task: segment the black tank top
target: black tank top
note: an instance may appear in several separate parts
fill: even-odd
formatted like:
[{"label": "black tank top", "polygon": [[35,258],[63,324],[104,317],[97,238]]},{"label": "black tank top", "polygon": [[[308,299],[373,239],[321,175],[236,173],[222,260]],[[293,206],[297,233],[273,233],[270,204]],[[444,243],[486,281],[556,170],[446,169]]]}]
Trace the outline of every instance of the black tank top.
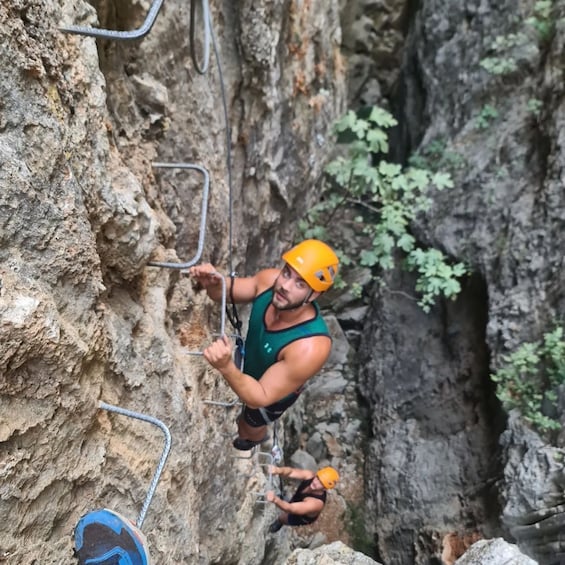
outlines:
[{"label": "black tank top", "polygon": [[[289,503],[297,502],[301,502],[307,498],[310,497],[318,499],[322,501],[325,506],[327,494],[325,490],[322,494],[317,494],[312,492],[304,493],[304,490],[312,483],[313,479],[312,477],[311,479],[305,480],[300,483],[295,493]],[[313,517],[307,515],[301,516],[304,524],[308,524],[314,522],[317,518],[321,511]]]}]

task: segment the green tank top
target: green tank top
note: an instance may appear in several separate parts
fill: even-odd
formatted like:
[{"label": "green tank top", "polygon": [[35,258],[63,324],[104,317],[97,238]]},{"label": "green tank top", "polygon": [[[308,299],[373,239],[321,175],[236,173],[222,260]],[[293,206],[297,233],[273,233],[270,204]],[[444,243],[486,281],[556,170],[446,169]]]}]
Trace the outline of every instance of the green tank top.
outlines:
[{"label": "green tank top", "polygon": [[249,321],[245,345],[245,355],[243,371],[258,381],[269,367],[276,363],[280,352],[284,347],[292,342],[303,338],[320,335],[330,336],[328,328],[320,313],[319,307],[314,300],[312,303],[317,313],[314,318],[282,330],[272,331],[267,330],[265,322],[265,314],[273,295],[272,288],[266,290],[254,299]]}]

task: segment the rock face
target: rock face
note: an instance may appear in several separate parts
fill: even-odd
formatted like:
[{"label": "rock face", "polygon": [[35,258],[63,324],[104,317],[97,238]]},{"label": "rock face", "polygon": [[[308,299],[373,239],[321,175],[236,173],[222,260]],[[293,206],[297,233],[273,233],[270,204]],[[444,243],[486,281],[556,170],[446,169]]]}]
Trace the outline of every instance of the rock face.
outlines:
[{"label": "rock face", "polygon": [[563,467],[564,451],[545,444],[538,435],[526,428],[514,412],[510,416],[508,429],[503,433],[501,438],[506,464],[504,471],[505,483],[501,490],[502,498],[505,503],[502,515],[504,524],[514,539],[519,540],[521,546],[527,553],[535,556],[543,563],[554,565],[565,561],[565,552],[563,536],[564,511],[563,504],[563,486],[565,478]]},{"label": "rock face", "polygon": [[[148,266],[149,261],[188,261],[197,251],[202,211],[203,175],[196,170],[155,168],[152,163],[193,163],[209,171],[210,185],[202,260],[212,260],[223,273],[237,267],[243,272],[273,261],[294,235],[293,207],[306,208],[316,193],[308,189],[320,175],[329,125],[344,106],[337,3],[271,2],[213,3],[211,16],[223,83],[212,47],[207,74],[196,72],[189,45],[190,6],[173,0],[164,3],[149,34],[137,41],[100,40],[59,31],[59,26],[96,26],[113,30],[139,28],[147,14],[150,2],[121,3],[42,0],[8,0],[0,6],[0,368],[1,419],[0,555],[14,564],[74,562],[72,532],[82,513],[107,506],[134,520],[140,511],[163,448],[163,434],[146,423],[98,409],[99,400],[158,418],[170,427],[174,445],[143,524],[155,563],[261,563],[264,551],[264,520],[252,492],[262,487],[263,470],[253,461],[233,460],[227,437],[234,432],[235,411],[203,402],[229,397],[228,390],[197,356],[186,355],[187,349],[200,350],[219,326],[219,309],[194,291],[188,278],[173,270]],[[201,15],[197,12],[194,56],[202,65],[205,48]],[[231,158],[231,184],[226,169],[226,131],[221,88],[225,88]]]},{"label": "rock face", "polygon": [[[394,153],[403,160],[415,149],[428,156],[427,166],[450,170],[455,180],[455,189],[439,194],[432,207],[412,229],[422,245],[437,247],[457,261],[464,261],[472,271],[455,303],[439,303],[430,316],[424,316],[409,298],[415,292],[412,278],[395,272],[386,277],[386,289],[375,292],[360,346],[361,390],[371,407],[368,467],[376,471],[367,477],[367,491],[373,511],[378,558],[389,565],[427,564],[430,556],[441,554],[441,541],[450,530],[462,536],[478,531],[487,537],[505,535],[542,563],[563,555],[561,483],[563,479],[562,450],[548,446],[536,435],[514,425],[497,441],[506,424],[488,377],[502,362],[502,357],[525,341],[535,341],[563,320],[564,293],[562,288],[565,203],[562,181],[564,155],[561,147],[563,74],[553,65],[563,45],[562,2],[556,2],[546,22],[553,31],[539,35],[540,16],[536,2],[453,2],[438,0],[408,4],[403,66],[394,104],[400,119]],[[507,64],[504,70],[491,71],[495,62]]]},{"label": "rock face", "polygon": [[497,538],[492,540],[481,540],[475,543],[465,554],[465,555],[456,561],[456,565],[495,565],[503,563],[510,563],[513,565],[536,565],[537,562],[522,554],[516,546],[508,543],[501,538]]},{"label": "rock face", "polygon": [[285,565],[316,565],[322,563],[326,565],[368,565],[377,564],[377,562],[363,554],[355,551],[340,542],[333,542],[333,543],[318,549],[311,550],[309,549],[298,549],[293,552],[285,562]]},{"label": "rock face", "polygon": [[[163,448],[163,434],[148,423],[100,408],[100,401],[157,418],[169,427],[174,443],[143,523],[153,561],[160,564],[251,565],[294,563],[374,563],[343,544],[364,545],[385,565],[427,565],[443,559],[442,540],[505,536],[547,564],[565,552],[561,536],[563,455],[513,418],[507,424],[487,375],[510,348],[537,337],[564,312],[563,276],[562,103],[562,1],[554,2],[555,35],[542,42],[529,27],[525,43],[510,47],[517,69],[500,77],[479,66],[497,36],[522,30],[536,3],[422,1],[222,0],[210,6],[214,31],[208,44],[198,1],[191,41],[189,3],[166,0],[147,36],[133,41],[97,39],[60,31],[59,26],[95,26],[113,31],[140,28],[152,4],[148,1],[4,0],[0,6],[0,439],[0,559],[16,565],[73,563],[73,529],[84,512],[106,506],[135,521],[143,506]],[[370,272],[354,268],[348,276],[365,287],[361,299],[347,291],[330,296],[328,317],[335,345],[331,362],[307,390],[285,422],[287,461],[306,466],[338,464],[344,479],[317,525],[273,539],[264,534],[273,509],[255,503],[266,486],[263,464],[257,458],[235,459],[229,444],[238,408],[232,393],[198,355],[225,321],[218,306],[209,302],[179,269],[162,268],[149,263],[212,261],[221,272],[249,273],[274,263],[295,236],[297,219],[317,200],[318,181],[328,156],[330,123],[345,109],[347,99],[354,105],[384,103],[401,117],[393,153],[400,158],[437,140],[459,159],[449,160],[456,183],[412,229],[422,243],[436,245],[472,268],[459,298],[426,315],[408,298],[414,280],[397,270],[387,276],[387,288],[372,288]],[[500,540],[472,544],[464,563],[485,563],[483,555],[521,557]],[[542,111],[532,115],[530,100],[544,100]],[[497,117],[481,111],[496,102]]]}]

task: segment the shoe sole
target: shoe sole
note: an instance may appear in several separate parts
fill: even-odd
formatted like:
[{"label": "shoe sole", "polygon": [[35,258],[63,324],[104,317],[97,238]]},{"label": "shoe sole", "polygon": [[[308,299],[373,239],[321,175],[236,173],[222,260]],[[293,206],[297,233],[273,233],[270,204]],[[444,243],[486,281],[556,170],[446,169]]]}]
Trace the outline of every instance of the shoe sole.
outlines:
[{"label": "shoe sole", "polygon": [[106,509],[92,511],[81,517],[75,529],[75,552],[80,565],[108,565],[112,564],[125,565],[150,565],[149,555],[146,545],[145,537],[138,528],[116,512]]}]

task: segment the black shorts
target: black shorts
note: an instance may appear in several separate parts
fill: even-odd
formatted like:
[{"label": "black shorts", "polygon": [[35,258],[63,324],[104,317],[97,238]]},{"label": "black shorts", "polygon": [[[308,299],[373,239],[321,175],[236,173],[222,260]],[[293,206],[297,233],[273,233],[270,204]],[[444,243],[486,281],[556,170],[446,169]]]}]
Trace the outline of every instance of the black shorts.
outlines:
[{"label": "black shorts", "polygon": [[292,514],[288,514],[288,526],[299,526],[308,525],[316,521],[317,517],[311,517],[299,515]]},{"label": "black shorts", "polygon": [[281,417],[286,410],[295,403],[301,392],[295,392],[279,401],[261,409],[254,409],[244,406],[242,414],[244,420],[250,427],[259,427],[267,425]]}]

